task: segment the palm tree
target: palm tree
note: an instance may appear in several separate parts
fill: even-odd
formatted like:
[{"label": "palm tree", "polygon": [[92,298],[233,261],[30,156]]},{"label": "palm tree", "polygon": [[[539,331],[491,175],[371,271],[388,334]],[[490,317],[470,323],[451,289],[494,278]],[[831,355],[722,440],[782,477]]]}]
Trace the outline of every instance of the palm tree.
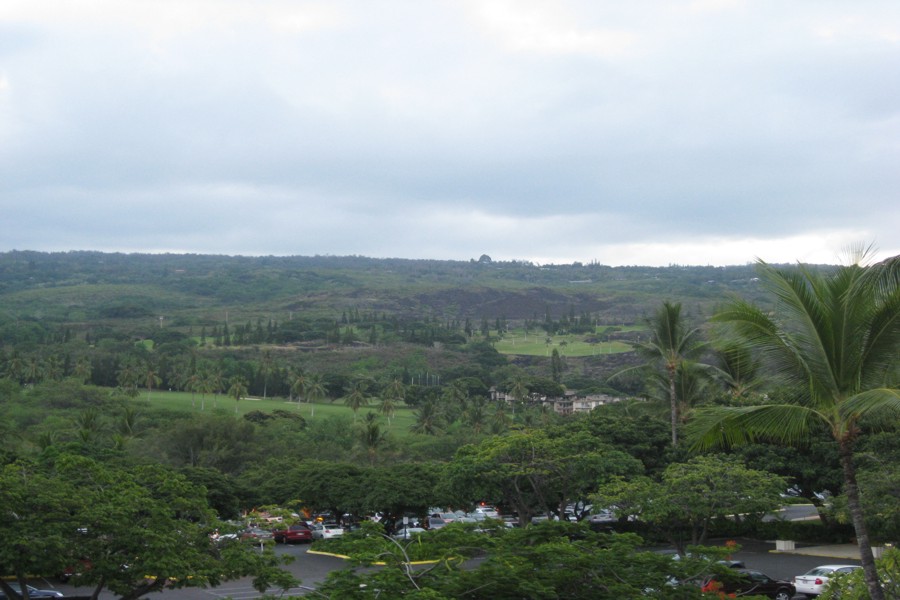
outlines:
[{"label": "palm tree", "polygon": [[470,402],[463,415],[465,425],[475,434],[481,434],[486,424],[487,418],[484,402],[481,399]]},{"label": "palm tree", "polygon": [[269,349],[263,352],[261,359],[259,369],[263,379],[263,399],[267,399],[267,389],[268,377],[274,366],[274,360]]},{"label": "palm tree", "polygon": [[26,361],[14,350],[7,367],[7,376],[11,379],[20,383],[21,384],[23,382],[26,370]]},{"label": "palm tree", "polygon": [[246,379],[241,376],[232,376],[229,381],[228,395],[235,399],[235,413],[238,413],[238,403],[241,398],[247,394],[248,390],[248,385]]},{"label": "palm tree", "polygon": [[319,401],[325,398],[327,392],[322,375],[318,373],[310,373],[306,378],[305,391],[307,403],[310,405],[310,416],[314,418],[314,401]]},{"label": "palm tree", "polygon": [[[383,402],[382,400],[381,412],[387,416],[389,426],[391,423],[391,419],[398,403],[405,402],[406,392],[406,387],[399,378],[395,378],[382,390]],[[385,410],[389,407],[389,411]]]},{"label": "palm tree", "polygon": [[61,379],[63,375],[63,364],[59,357],[55,355],[50,355],[46,360],[44,364],[44,377],[52,381],[57,381]]},{"label": "palm tree", "polygon": [[442,431],[441,419],[436,406],[434,402],[429,400],[422,403],[414,413],[415,422],[409,429],[414,433],[419,433],[429,435],[436,435]]},{"label": "palm tree", "polygon": [[391,423],[391,419],[395,412],[396,406],[394,399],[390,396],[384,395],[378,408],[379,412],[387,418],[389,426]]},{"label": "palm tree", "polygon": [[148,393],[147,400],[149,401],[152,390],[154,385],[159,385],[162,380],[155,367],[150,361],[144,367],[142,378]]},{"label": "palm tree", "polygon": [[303,370],[298,368],[298,369],[292,371],[291,374],[290,393],[292,394],[296,393],[297,397],[297,408],[299,409],[303,396],[305,393],[307,382],[307,377]]},{"label": "palm tree", "polygon": [[[680,425],[687,421],[692,409],[708,397],[710,388],[713,381],[708,366],[689,360],[683,360],[675,371],[675,386],[677,401],[677,413]],[[660,398],[667,402],[671,391],[669,379],[666,373],[655,372],[651,375],[650,382],[651,388],[650,393],[651,397]]]},{"label": "palm tree", "polygon": [[193,409],[195,406],[195,394],[203,388],[203,377],[201,372],[195,368],[194,370],[184,375],[183,384],[185,391],[191,391],[192,407]]},{"label": "palm tree", "polygon": [[698,341],[698,329],[688,329],[681,315],[681,304],[665,301],[654,317],[648,321],[651,331],[650,341],[633,343],[639,354],[647,361],[643,367],[661,367],[665,374],[668,387],[668,396],[670,407],[671,437],[673,447],[678,444],[679,402],[676,384],[678,369],[684,361],[698,356],[704,346]]},{"label": "palm tree", "polygon": [[491,424],[493,433],[498,434],[502,433],[508,429],[511,422],[511,418],[506,412],[504,403],[502,401],[496,405],[492,415],[491,416]]},{"label": "palm tree", "polygon": [[133,397],[138,395],[137,388],[140,377],[138,366],[133,361],[129,360],[117,371],[117,380],[119,384],[128,395]]},{"label": "palm tree", "polygon": [[39,356],[35,355],[31,355],[26,362],[24,372],[26,381],[32,384],[36,383],[41,377],[43,373],[43,362]]},{"label": "palm tree", "polygon": [[82,355],[76,361],[72,375],[83,383],[86,383],[90,380],[92,372],[92,363],[89,357]]},{"label": "palm tree", "polygon": [[523,405],[529,397],[530,391],[523,377],[519,376],[514,379],[508,393],[513,397],[513,401],[511,404],[514,415],[516,404]]},{"label": "palm tree", "polygon": [[441,395],[442,405],[442,413],[445,420],[449,423],[454,422],[464,411],[468,403],[469,397],[469,392],[467,387],[462,380],[457,379],[444,387]]},{"label": "palm tree", "polygon": [[776,374],[784,378],[797,391],[796,403],[712,408],[697,414],[689,430],[699,448],[764,439],[797,446],[807,443],[822,426],[830,432],[839,453],[849,511],[856,535],[869,594],[873,600],[884,600],[862,511],[853,458],[854,444],[863,432],[861,422],[865,417],[867,424],[894,422],[900,413],[900,391],[897,387],[900,336],[900,255],[873,266],[861,266],[870,249],[859,249],[854,262],[826,273],[802,265],[793,269],[782,269],[758,262],[759,278],[778,301],[773,314],[742,300],[734,300],[713,319],[730,325],[736,335],[761,352]]},{"label": "palm tree", "polygon": [[223,370],[218,366],[210,366],[205,372],[207,382],[214,396],[214,408],[217,408],[218,394],[223,392],[225,384]]},{"label": "palm tree", "polygon": [[367,381],[363,379],[357,379],[352,382],[344,399],[344,403],[353,410],[355,422],[357,418],[359,409],[364,406],[368,406],[368,398],[366,394],[367,386]]},{"label": "palm tree", "polygon": [[758,388],[763,382],[760,372],[762,367],[759,358],[753,354],[752,349],[746,344],[727,339],[724,344],[717,345],[716,350],[717,361],[713,368],[713,376],[732,397],[739,400],[745,398],[747,394]]},{"label": "palm tree", "polygon": [[201,411],[205,410],[205,399],[206,395],[215,391],[216,387],[216,383],[214,378],[211,374],[211,370],[209,364],[203,364],[198,371],[199,379],[197,383],[197,389],[201,395]]},{"label": "palm tree", "polygon": [[379,449],[383,446],[387,439],[387,432],[382,430],[378,422],[376,413],[368,412],[367,414],[360,433],[360,443],[366,451],[371,466],[374,466]]}]

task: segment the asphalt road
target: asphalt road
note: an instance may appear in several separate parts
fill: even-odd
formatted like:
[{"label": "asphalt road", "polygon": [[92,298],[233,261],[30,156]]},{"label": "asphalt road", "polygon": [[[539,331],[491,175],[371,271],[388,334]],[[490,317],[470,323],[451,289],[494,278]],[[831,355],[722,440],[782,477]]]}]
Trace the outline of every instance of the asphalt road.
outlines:
[{"label": "asphalt road", "polygon": [[[859,560],[833,559],[828,557],[773,553],[774,544],[749,540],[737,540],[742,547],[732,558],[744,561],[746,567],[764,572],[773,578],[790,580],[793,576],[804,573],[816,566],[824,564],[859,564]],[[306,595],[316,597],[312,591],[316,585],[324,580],[329,572],[346,566],[345,561],[338,558],[307,553],[309,546],[305,544],[292,545],[278,545],[275,550],[280,554],[288,554],[295,557],[294,561],[285,568],[302,581],[302,586],[287,591],[284,595]],[[152,600],[219,600],[227,597],[236,600],[255,600],[263,596],[252,587],[250,577],[226,583],[219,587],[210,589],[190,588],[163,591],[153,595]],[[55,587],[67,595],[86,595],[90,590],[49,582],[31,582],[38,587]],[[114,600],[116,596],[105,591],[100,600]],[[723,544],[724,539],[709,542],[714,545]],[[278,594],[274,589],[269,591]]]},{"label": "asphalt road", "polygon": [[[345,567],[347,562],[339,558],[314,554],[307,554],[309,544],[275,545],[276,553],[291,555],[296,559],[284,568],[302,581],[301,587],[291,589],[284,592],[285,596],[307,595],[318,584],[325,580],[328,573]],[[154,600],[215,600],[229,598],[236,600],[255,600],[263,595],[252,587],[252,578],[245,578],[224,583],[222,586],[214,588],[187,588],[161,591],[148,596]],[[70,585],[56,583],[49,581],[31,581],[31,585],[44,589],[50,588],[57,589],[67,596],[74,595],[80,596],[89,595],[91,591],[87,588],[76,588]],[[117,596],[105,590],[100,596],[100,600],[115,600]],[[281,595],[281,590],[269,590],[270,594]]]}]

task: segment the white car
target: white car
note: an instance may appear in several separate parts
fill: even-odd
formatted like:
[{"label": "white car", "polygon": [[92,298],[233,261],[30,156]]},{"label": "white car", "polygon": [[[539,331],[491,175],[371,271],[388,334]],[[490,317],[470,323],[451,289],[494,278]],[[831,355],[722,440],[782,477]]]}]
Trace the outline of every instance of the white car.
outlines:
[{"label": "white car", "polygon": [[830,578],[838,574],[849,573],[862,567],[855,565],[823,565],[814,568],[802,575],[799,575],[793,578],[793,582],[796,588],[796,594],[804,594],[808,596],[816,596],[822,593],[827,585]]},{"label": "white car", "polygon": [[312,526],[312,537],[314,540],[323,539],[329,539],[340,536],[344,534],[344,530],[340,525],[333,523],[317,523]]},{"label": "white car", "polygon": [[500,518],[499,512],[495,508],[488,506],[480,506],[475,508],[475,513],[482,515],[487,518],[498,519]]}]

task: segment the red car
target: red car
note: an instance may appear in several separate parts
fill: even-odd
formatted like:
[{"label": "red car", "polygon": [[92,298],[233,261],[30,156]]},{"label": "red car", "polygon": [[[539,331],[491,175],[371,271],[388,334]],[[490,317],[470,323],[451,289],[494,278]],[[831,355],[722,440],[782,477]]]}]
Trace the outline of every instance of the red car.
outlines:
[{"label": "red car", "polygon": [[272,531],[274,539],[277,543],[290,543],[305,542],[307,543],[312,541],[312,531],[306,525],[298,524],[282,529],[277,529]]}]

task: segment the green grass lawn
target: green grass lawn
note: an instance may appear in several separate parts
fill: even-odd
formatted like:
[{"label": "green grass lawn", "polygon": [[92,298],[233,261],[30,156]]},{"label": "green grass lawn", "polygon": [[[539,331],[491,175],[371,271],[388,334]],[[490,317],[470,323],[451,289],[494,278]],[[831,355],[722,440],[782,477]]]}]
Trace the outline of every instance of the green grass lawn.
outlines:
[{"label": "green grass lawn", "polygon": [[[241,416],[249,412],[257,410],[267,413],[277,410],[291,411],[308,420],[320,419],[330,416],[344,416],[353,419],[353,411],[339,400],[332,403],[328,402],[308,403],[289,402],[287,398],[244,398],[236,403],[234,399],[220,394],[217,398],[210,394],[203,396],[186,392],[154,390],[149,397],[151,406],[172,410],[189,412],[214,411],[224,411]],[[408,407],[397,407],[389,425],[387,418],[377,412],[377,404],[359,409],[356,419],[362,421],[367,412],[376,412],[379,416],[382,426],[389,431],[398,435],[405,435],[415,420],[412,409]],[[148,394],[144,389],[136,399],[147,400]]]},{"label": "green grass lawn", "polygon": [[[552,336],[548,344],[546,335],[542,332],[532,332],[526,335],[524,329],[514,329],[506,333],[503,338],[494,342],[494,346],[501,354],[508,354],[538,356],[550,356],[554,347],[563,356],[582,357],[625,352],[632,350],[632,346],[624,342],[614,340],[608,341],[608,336],[600,335],[602,341],[592,344],[584,340],[589,336],[585,334]],[[621,327],[618,331],[641,331],[643,327]]]}]

